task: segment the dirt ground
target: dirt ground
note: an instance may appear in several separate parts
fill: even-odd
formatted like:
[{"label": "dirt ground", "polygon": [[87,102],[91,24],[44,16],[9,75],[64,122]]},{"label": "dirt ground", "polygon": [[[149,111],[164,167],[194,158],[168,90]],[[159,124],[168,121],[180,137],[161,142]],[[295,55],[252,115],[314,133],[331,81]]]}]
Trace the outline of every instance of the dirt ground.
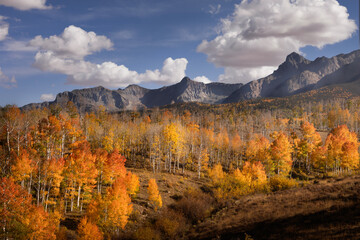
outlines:
[{"label": "dirt ground", "polygon": [[269,194],[261,194],[245,197],[237,201],[229,202],[227,207],[216,213],[216,215],[200,224],[192,229],[189,235],[189,239],[245,239],[246,234],[253,239],[347,239],[360,239],[360,176],[351,177],[323,180],[311,183],[303,187]]}]

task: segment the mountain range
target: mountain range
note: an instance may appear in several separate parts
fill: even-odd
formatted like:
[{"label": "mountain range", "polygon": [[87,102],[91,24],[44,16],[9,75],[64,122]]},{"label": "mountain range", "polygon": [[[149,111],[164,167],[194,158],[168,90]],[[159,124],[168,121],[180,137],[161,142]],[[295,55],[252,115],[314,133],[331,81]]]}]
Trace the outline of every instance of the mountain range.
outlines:
[{"label": "mountain range", "polygon": [[294,52],[287,56],[285,62],[280,65],[277,70],[267,77],[252,81],[244,85],[240,83],[234,84],[230,84],[214,82],[207,84],[197,82],[185,77],[178,83],[170,86],[165,86],[158,89],[149,89],[136,85],[130,85],[124,89],[110,90],[100,86],[98,87],[63,92],[58,94],[55,100],[51,102],[35,103],[24,106],[23,109],[46,107],[55,104],[62,106],[66,105],[70,100],[76,105],[81,112],[88,112],[96,110],[99,106],[103,106],[109,111],[130,110],[157,107],[167,105],[174,103],[193,102],[197,102],[215,104],[239,102],[239,101],[258,98],[281,97],[302,93],[312,90],[332,86],[338,86],[356,95],[360,95],[360,50],[346,54],[342,54],[329,58],[321,57],[311,61]]}]

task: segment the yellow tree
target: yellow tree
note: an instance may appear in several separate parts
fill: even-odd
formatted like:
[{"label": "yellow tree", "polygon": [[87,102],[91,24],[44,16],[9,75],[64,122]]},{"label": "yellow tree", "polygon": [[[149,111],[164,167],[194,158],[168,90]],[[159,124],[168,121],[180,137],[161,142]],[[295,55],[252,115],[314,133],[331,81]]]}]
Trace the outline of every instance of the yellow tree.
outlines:
[{"label": "yellow tree", "polygon": [[154,207],[155,210],[162,207],[162,199],[158,189],[158,187],[156,183],[155,179],[150,179],[148,184],[148,188],[147,189],[149,197],[148,198],[150,202],[151,202]]},{"label": "yellow tree", "polygon": [[306,121],[301,124],[300,129],[302,136],[302,137],[297,144],[297,153],[299,160],[300,158],[300,163],[304,163],[306,170],[309,171],[310,165],[311,160],[312,162],[312,157],[315,150],[322,145],[322,140],[320,135],[312,124]]},{"label": "yellow tree", "polygon": [[81,220],[77,230],[78,236],[78,238],[76,239],[83,240],[103,240],[103,235],[101,231],[99,229],[97,225],[92,222],[85,216]]},{"label": "yellow tree", "polygon": [[15,162],[12,168],[12,177],[13,175],[15,181],[21,182],[21,185],[24,189],[25,187],[25,180],[29,179],[31,174],[33,170],[32,162],[27,151],[23,149],[20,151],[20,155],[15,158]]},{"label": "yellow tree", "polygon": [[274,165],[272,160],[271,159],[270,150],[269,152],[270,144],[270,143],[268,139],[263,136],[259,135],[255,135],[253,139],[248,141],[247,141],[246,145],[245,156],[248,162],[255,162],[260,161],[265,168],[265,170],[268,176],[272,175],[274,170]]},{"label": "yellow tree", "polygon": [[90,199],[91,190],[95,187],[97,174],[98,174],[95,163],[96,157],[92,155],[87,141],[78,141],[72,144],[72,152],[66,160],[66,170],[64,175],[67,187],[66,190],[66,198],[70,200],[70,207],[72,212],[74,208],[75,198],[77,198],[76,203],[77,209],[78,207],[81,212],[82,208],[82,203],[80,206],[80,201],[82,201]]},{"label": "yellow tree", "polygon": [[139,179],[137,175],[130,173],[132,172],[127,172],[125,179],[125,181],[127,188],[128,193],[132,196],[135,197],[136,195],[139,191]]},{"label": "yellow tree", "polygon": [[200,154],[198,158],[198,169],[197,167],[198,173],[198,178],[202,177],[201,176],[202,169],[207,170],[209,159],[209,155],[207,149],[208,148],[202,148],[204,149],[200,149]]},{"label": "yellow tree", "polygon": [[209,176],[212,180],[214,184],[214,185],[218,185],[224,178],[225,177],[225,173],[223,171],[222,167],[220,163],[219,163],[215,165],[214,166],[212,169],[209,169]]},{"label": "yellow tree", "polygon": [[257,188],[257,187],[265,184],[267,179],[267,177],[263,165],[259,162],[249,163],[251,162],[245,162],[245,163],[241,172],[249,182],[250,187],[253,188]]},{"label": "yellow tree", "polygon": [[[233,158],[233,162],[236,162],[236,166],[237,168],[242,164],[243,146],[243,142],[241,141],[241,137],[236,133],[233,137],[231,141],[231,147]],[[240,159],[240,164],[239,162]]]},{"label": "yellow tree", "polygon": [[180,148],[180,140],[181,142],[179,131],[178,132],[179,127],[178,125],[174,123],[170,123],[164,127],[163,132],[165,144],[165,146],[167,154],[166,153],[167,159],[167,164],[165,161],[165,169],[169,168],[168,169],[170,173],[171,172],[172,164],[172,160],[177,153]]},{"label": "yellow tree", "polygon": [[358,166],[359,162],[358,153],[358,148],[359,144],[358,141],[357,136],[354,132],[350,132],[346,125],[342,125],[335,128],[331,131],[327,137],[325,144],[326,151],[326,162],[328,163],[327,167],[332,167],[336,173],[343,169],[349,170],[353,169]]},{"label": "yellow tree", "polygon": [[112,230],[115,234],[119,233],[119,229],[124,229],[128,221],[129,216],[132,211],[131,199],[128,194],[123,179],[116,179],[111,188],[109,189],[105,199],[104,198],[105,204],[104,202],[105,208],[105,216],[104,220],[105,222],[105,226]]},{"label": "yellow tree", "polygon": [[292,165],[291,152],[292,154],[292,147],[287,136],[282,132],[275,132],[271,134],[271,136],[273,138],[273,142],[271,143],[270,150],[271,157],[274,164],[275,172],[279,175],[287,176],[289,173],[291,169]]},{"label": "yellow tree", "polygon": [[161,144],[160,137],[156,134],[153,135],[152,140],[150,146],[150,162],[152,166],[154,174],[156,172],[156,168],[158,171],[160,167],[161,155],[162,155],[161,148]]}]

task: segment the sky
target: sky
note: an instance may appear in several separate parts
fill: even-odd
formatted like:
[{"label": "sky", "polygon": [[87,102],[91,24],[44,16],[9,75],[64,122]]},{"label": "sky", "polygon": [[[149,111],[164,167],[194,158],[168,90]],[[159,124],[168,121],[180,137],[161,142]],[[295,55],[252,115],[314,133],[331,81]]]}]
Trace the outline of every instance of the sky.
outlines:
[{"label": "sky", "polygon": [[0,0],[0,105],[13,104],[20,106],[30,103],[54,100],[56,93],[101,85],[110,89],[124,88],[132,83],[149,88],[156,88],[177,83],[185,76],[206,83],[210,82],[245,83],[271,74],[290,52],[298,52],[310,60],[323,56],[330,57],[359,49],[359,34],[358,30],[359,8],[359,0],[152,0]]}]

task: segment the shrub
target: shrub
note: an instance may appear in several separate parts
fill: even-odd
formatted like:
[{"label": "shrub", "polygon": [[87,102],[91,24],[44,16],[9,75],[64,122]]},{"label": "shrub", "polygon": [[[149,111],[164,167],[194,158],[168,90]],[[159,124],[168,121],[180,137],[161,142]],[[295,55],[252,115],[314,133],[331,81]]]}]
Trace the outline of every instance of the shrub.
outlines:
[{"label": "shrub", "polygon": [[270,178],[270,187],[271,191],[276,191],[283,190],[291,188],[299,186],[298,185],[298,184],[294,179],[290,179],[286,177],[277,175]]},{"label": "shrub", "polygon": [[133,238],[137,240],[160,240],[161,238],[160,234],[155,230],[151,227],[146,226],[139,228],[134,234]]},{"label": "shrub", "polygon": [[156,229],[160,230],[166,237],[167,238],[173,239],[180,236],[186,229],[186,220],[183,215],[182,213],[175,211],[171,209],[167,209],[161,213],[158,217],[155,224]]},{"label": "shrub", "polygon": [[213,209],[213,198],[208,194],[206,194],[200,191],[192,190],[187,190],[189,191],[185,192],[184,197],[179,200],[174,206],[176,210],[182,213],[188,219],[194,224],[198,222],[196,221],[202,220],[210,215],[210,214]]}]

